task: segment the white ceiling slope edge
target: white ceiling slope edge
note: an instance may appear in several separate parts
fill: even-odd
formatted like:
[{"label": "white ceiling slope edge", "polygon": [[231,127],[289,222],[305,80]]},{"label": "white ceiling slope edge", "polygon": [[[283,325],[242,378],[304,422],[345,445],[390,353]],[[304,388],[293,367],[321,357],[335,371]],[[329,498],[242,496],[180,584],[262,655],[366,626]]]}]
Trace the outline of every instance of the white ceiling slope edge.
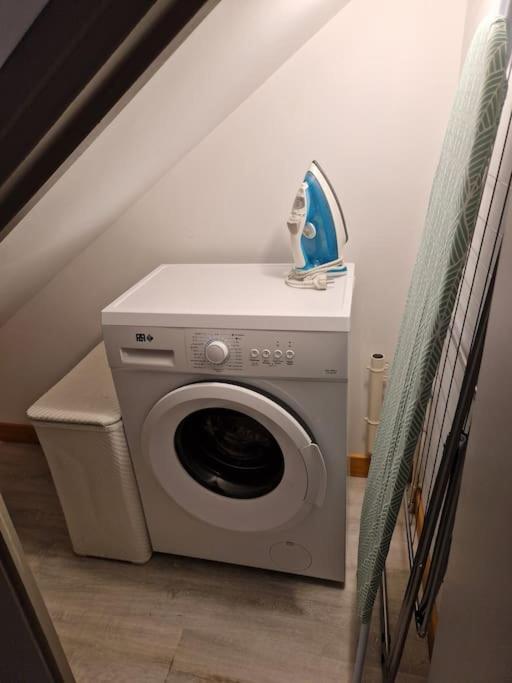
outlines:
[{"label": "white ceiling slope edge", "polygon": [[392,353],[421,230],[430,187],[458,75],[466,0],[415,2],[408,0],[353,0],[198,144],[0,328],[0,385],[10,389],[0,394],[0,422],[22,422],[25,409],[68,370],[100,339],[100,309],[158,264],[168,262],[284,262],[291,259],[285,221],[295,190],[313,156],[319,159],[339,193],[349,224],[348,259],[355,262],[357,269],[350,351],[349,433],[351,450],[361,450],[364,431],[366,365],[371,352]]},{"label": "white ceiling slope edge", "polygon": [[243,0],[222,0],[187,39],[0,244],[0,325],[106,228],[165,172],[197,144],[264,81],[327,21],[346,4],[348,0]]}]

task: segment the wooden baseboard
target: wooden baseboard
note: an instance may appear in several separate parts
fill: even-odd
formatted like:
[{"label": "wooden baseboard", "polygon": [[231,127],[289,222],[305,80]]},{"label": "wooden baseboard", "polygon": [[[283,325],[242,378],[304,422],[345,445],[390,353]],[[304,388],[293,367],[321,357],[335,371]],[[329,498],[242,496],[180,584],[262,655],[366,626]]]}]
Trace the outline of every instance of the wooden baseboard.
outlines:
[{"label": "wooden baseboard", "polygon": [[367,477],[370,463],[370,456],[362,453],[349,453],[349,475],[355,477]]},{"label": "wooden baseboard", "polygon": [[32,425],[11,423],[0,423],[0,441],[9,442],[26,443],[37,444],[39,441],[35,430]]},{"label": "wooden baseboard", "polygon": [[[414,512],[416,520],[416,533],[418,537],[421,535],[424,525],[425,517],[425,509],[421,489],[417,488],[414,495]],[[432,655],[438,622],[438,614],[436,605],[434,603],[427,631],[427,638],[430,656]],[[431,561],[430,556],[427,559],[423,576],[422,583],[424,589],[430,569]]]}]

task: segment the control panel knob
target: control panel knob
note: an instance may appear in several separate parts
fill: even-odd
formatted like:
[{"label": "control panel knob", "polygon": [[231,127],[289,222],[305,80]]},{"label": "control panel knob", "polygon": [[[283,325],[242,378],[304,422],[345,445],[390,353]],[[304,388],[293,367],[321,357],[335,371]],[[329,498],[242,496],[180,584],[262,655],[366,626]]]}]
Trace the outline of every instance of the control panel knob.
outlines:
[{"label": "control panel knob", "polygon": [[206,346],[205,355],[207,360],[211,363],[216,365],[224,363],[227,359],[229,355],[229,349],[225,342],[218,340],[209,342]]}]

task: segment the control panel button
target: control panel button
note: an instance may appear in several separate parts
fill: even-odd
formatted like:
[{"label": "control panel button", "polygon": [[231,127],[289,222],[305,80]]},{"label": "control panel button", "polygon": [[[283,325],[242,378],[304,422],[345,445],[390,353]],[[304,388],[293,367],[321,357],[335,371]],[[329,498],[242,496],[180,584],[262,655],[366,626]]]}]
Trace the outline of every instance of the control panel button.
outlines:
[{"label": "control panel button", "polygon": [[291,349],[288,349],[285,354],[287,360],[292,360],[295,356],[295,351]]},{"label": "control panel button", "polygon": [[283,356],[283,351],[279,349],[276,349],[273,355],[275,360],[280,360]]},{"label": "control panel button", "polygon": [[254,360],[259,358],[260,354],[260,353],[259,349],[255,348],[254,348],[250,350],[250,358]]},{"label": "control panel button", "polygon": [[271,354],[271,351],[268,349],[264,349],[261,354],[264,359],[266,359],[270,358]]},{"label": "control panel button", "polygon": [[229,355],[229,349],[225,342],[218,340],[209,342],[206,346],[205,355],[207,360],[211,363],[217,365],[224,363],[227,359]]}]

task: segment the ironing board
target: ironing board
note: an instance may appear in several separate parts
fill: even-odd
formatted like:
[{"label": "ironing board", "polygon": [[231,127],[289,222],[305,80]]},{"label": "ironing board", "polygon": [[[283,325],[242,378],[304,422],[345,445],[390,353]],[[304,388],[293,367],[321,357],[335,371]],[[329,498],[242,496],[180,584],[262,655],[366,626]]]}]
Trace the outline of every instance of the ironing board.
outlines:
[{"label": "ironing board", "polygon": [[358,614],[362,624],[358,660],[363,656],[371,615],[410,470],[411,462],[421,429],[476,222],[486,175],[506,90],[507,34],[503,17],[489,17],[479,26],[468,52],[462,72],[431,192],[422,240],[413,273],[374,447],[362,511],[358,557]]}]

